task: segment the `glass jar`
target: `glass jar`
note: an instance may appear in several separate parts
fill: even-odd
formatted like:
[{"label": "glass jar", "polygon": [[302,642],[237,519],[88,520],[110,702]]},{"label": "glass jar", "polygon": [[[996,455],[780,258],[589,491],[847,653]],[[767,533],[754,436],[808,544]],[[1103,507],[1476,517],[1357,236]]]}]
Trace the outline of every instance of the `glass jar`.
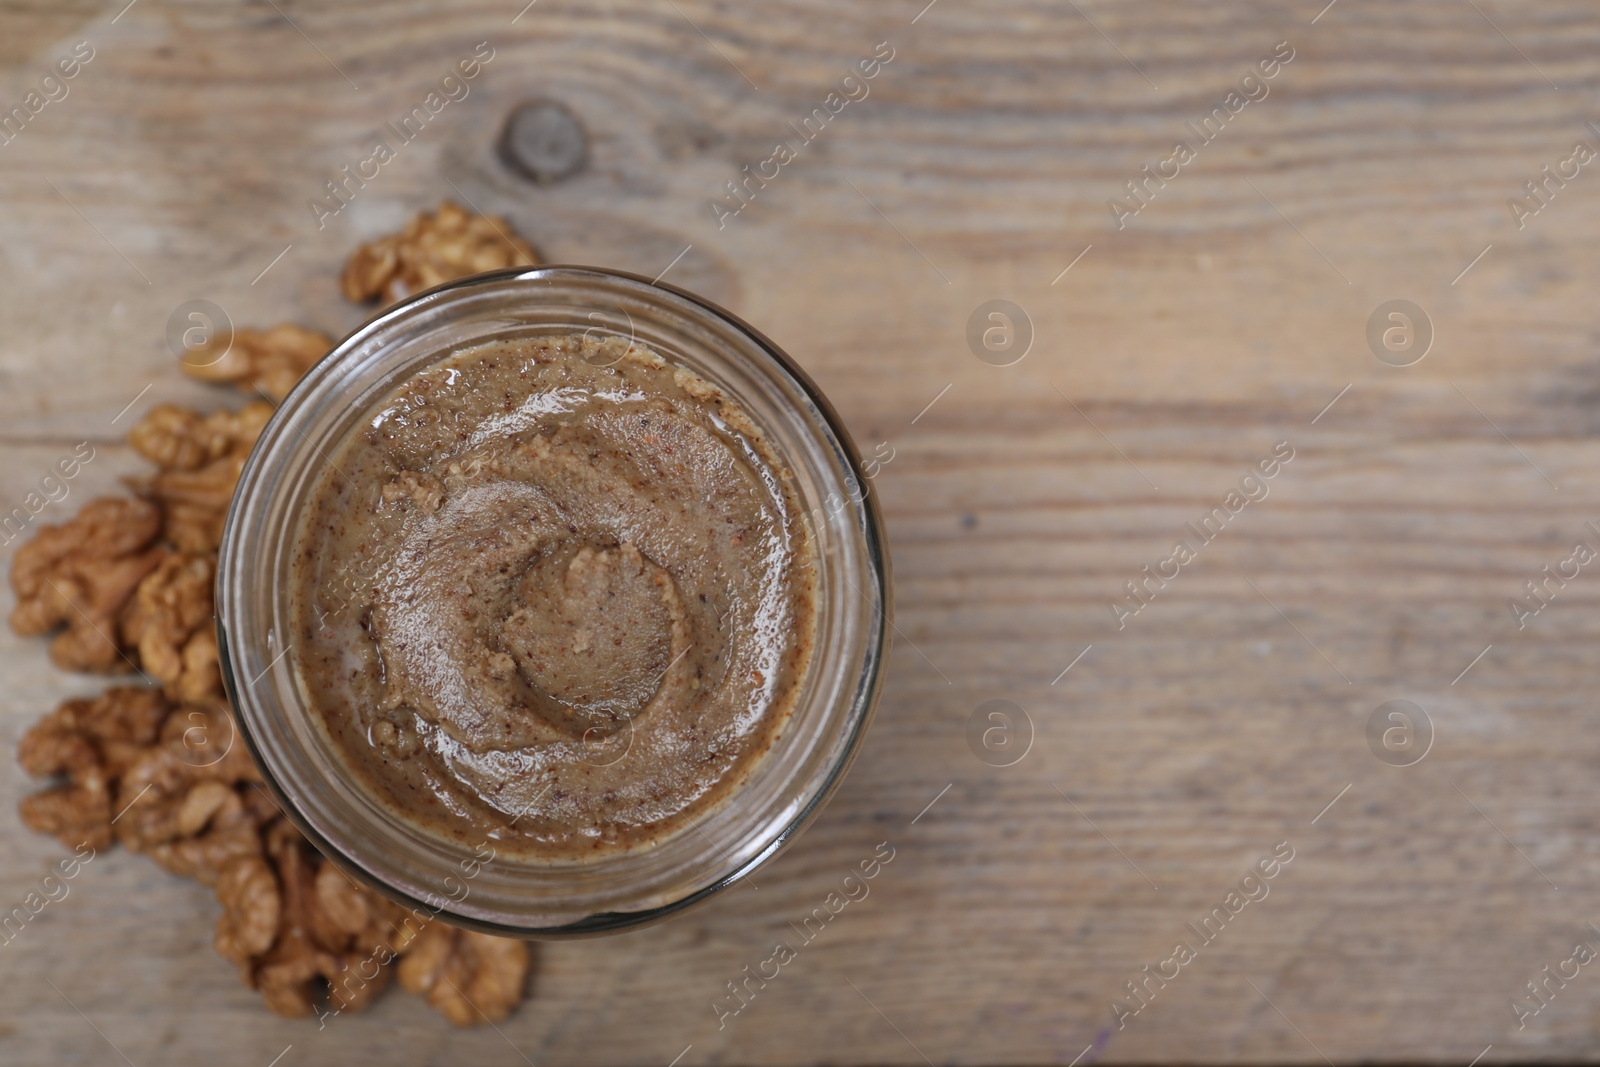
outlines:
[{"label": "glass jar", "polygon": [[[683,290],[610,270],[559,266],[507,270],[448,283],[386,310],[342,341],[299,382],[267,424],[241,475],[220,548],[216,611],[223,675],[241,733],[284,813],[326,855],[353,876],[423,915],[492,933],[531,938],[584,936],[619,931],[673,915],[750,874],[809,824],[841,780],[866,731],[880,688],[890,626],[890,569],[881,518],[863,475],[859,455],[834,411],[809,378],[775,345],[731,314]],[[330,457],[384,396],[418,370],[468,345],[522,337],[582,333],[634,339],[719,387],[747,411],[788,466],[817,550],[818,585],[816,646],[798,699],[776,742],[725,800],[682,831],[653,845],[578,863],[521,861],[495,852],[491,841],[471,850],[444,842],[387,811],[345,765],[310,702],[286,636],[292,633],[290,564],[300,515]]]}]

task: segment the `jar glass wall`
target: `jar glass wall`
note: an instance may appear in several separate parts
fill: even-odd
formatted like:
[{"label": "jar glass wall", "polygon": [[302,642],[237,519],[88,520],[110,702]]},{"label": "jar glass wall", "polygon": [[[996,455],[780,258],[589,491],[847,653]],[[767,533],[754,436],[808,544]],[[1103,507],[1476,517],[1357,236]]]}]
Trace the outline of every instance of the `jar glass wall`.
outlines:
[{"label": "jar glass wall", "polygon": [[[345,339],[298,383],[267,425],[241,477],[221,546],[217,594],[219,637],[224,678],[244,738],[287,817],[346,871],[395,899],[462,926],[523,937],[582,936],[629,928],[675,913],[752,872],[808,823],[842,778],[864,735],[878,694],[890,626],[890,573],[882,522],[852,441],[817,388],[776,346],[730,314],[686,292],[626,274],[589,268],[541,267],[476,276],[423,293],[383,313]],[[427,833],[386,809],[346,766],[319,720],[295,656],[291,570],[299,522],[332,456],[400,382],[466,346],[572,333],[633,340],[714,385],[745,410],[787,466],[817,558],[816,644],[792,711],[772,747],[724,801],[672,836],[651,845],[570,864],[517,859],[485,843],[472,850]]]}]

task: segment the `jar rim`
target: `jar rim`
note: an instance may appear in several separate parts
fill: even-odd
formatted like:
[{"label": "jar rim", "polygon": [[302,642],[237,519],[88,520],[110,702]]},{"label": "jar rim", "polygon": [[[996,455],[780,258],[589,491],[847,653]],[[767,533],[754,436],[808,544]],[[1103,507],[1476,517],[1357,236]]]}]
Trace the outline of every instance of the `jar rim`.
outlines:
[{"label": "jar rim", "polygon": [[[628,272],[589,266],[551,265],[500,270],[447,282],[386,307],[342,339],[300,379],[272,415],[245,464],[224,527],[216,582],[219,664],[237,728],[281,812],[329,859],[362,883],[409,908],[426,907],[446,922],[487,933],[541,939],[597,936],[656,923],[696,905],[738,882],[775,856],[815,819],[842,781],[867,734],[881,689],[892,627],[892,579],[886,533],[860,454],[837,412],[809,375],[781,348],[741,318],[694,292]],[[837,535],[851,531],[857,582],[840,562],[834,564],[873,610],[851,646],[860,671],[834,686],[849,704],[838,715],[843,734],[832,738],[822,774],[797,782],[802,799],[727,868],[700,872],[684,892],[633,908],[610,908],[546,924],[455,908],[446,896],[427,898],[380,875],[371,856],[359,856],[324,832],[281,776],[287,773],[265,704],[282,698],[283,681],[292,679],[291,641],[253,678],[266,636],[249,619],[263,607],[253,582],[280,580],[259,542],[282,543],[284,531],[265,532],[273,490],[281,494],[286,465],[319,452],[295,420],[305,421],[308,405],[326,402],[343,364],[366,357],[356,374],[374,368],[383,354],[403,347],[402,327],[431,315],[447,326],[454,302],[498,298],[517,300],[520,314],[536,309],[541,285],[580,289],[586,285],[617,287],[632,299],[740,339],[741,347],[706,353],[708,357],[765,361],[765,367],[741,367],[747,373],[776,375],[804,401],[785,413],[799,430],[818,436],[852,490],[840,507]],[[405,363],[397,373],[411,373],[466,341]],[[736,808],[748,782],[734,787],[722,807]],[[816,662],[804,685],[812,687],[829,665]],[[674,841],[710,817],[691,822],[671,836]],[[270,699],[256,686],[269,676]],[[347,406],[358,415],[367,405],[353,401]],[[804,514],[815,523],[817,507]],[[787,724],[774,749],[789,735]]]}]

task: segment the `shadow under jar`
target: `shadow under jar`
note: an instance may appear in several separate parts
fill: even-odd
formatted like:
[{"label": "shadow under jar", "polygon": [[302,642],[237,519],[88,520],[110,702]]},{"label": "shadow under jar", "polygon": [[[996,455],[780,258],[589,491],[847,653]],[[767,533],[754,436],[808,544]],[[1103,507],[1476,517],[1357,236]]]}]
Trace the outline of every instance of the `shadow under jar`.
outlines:
[{"label": "shadow under jar", "polygon": [[218,577],[218,620],[224,679],[245,740],[287,816],[339,865],[392,898],[463,926],[521,937],[583,936],[623,930],[676,913],[750,873],[808,824],[840,781],[864,735],[877,698],[891,610],[886,540],[854,446],[823,396],[786,355],[744,323],[692,294],[616,271],[543,266],[478,276],[433,289],[386,311],[344,340],[297,384],[265,429],[243,472],[223,537]]}]

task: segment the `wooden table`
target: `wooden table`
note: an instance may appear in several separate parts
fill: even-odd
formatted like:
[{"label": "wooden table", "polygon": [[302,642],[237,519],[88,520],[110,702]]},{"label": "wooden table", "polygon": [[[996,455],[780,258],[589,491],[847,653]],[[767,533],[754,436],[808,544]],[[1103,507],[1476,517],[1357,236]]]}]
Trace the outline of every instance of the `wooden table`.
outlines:
[{"label": "wooden table", "polygon": [[[0,152],[0,499],[9,510],[76,441],[98,456],[48,514],[56,521],[139,465],[118,439],[151,404],[236,402],[180,376],[162,338],[173,307],[213,299],[241,326],[293,320],[338,334],[360,320],[334,284],[347,249],[446,197],[507,215],[550,261],[606,264],[673,281],[729,305],[787,347],[833,398],[865,450],[893,449],[876,480],[894,546],[898,632],[878,720],[848,781],[814,828],[759,876],[692,915],[642,933],[540,949],[533,999],[500,1028],[458,1033],[406,994],[326,1027],[271,1018],[208,946],[216,909],[208,891],[119,852],[101,857],[0,955],[0,1060],[8,1064],[929,1063],[1500,1061],[1594,1056],[1600,1029],[1600,972],[1567,961],[1580,941],[1600,949],[1595,640],[1600,634],[1600,578],[1587,566],[1519,617],[1510,602],[1582,542],[1600,549],[1600,367],[1592,310],[1600,263],[1600,166],[1568,163],[1577,141],[1600,150],[1596,9],[1582,0],[1495,0],[1002,3],[811,0],[754,6],[675,0],[343,4],[10,0],[0,5],[0,103],[8,110],[80,40],[95,56]],[[543,188],[513,177],[492,150],[508,108],[534,96],[565,102],[588,128],[588,169]],[[483,40],[495,53],[479,77],[319,231],[308,202]],[[720,1029],[714,1004],[882,841],[895,855],[870,890]],[[880,41],[894,58],[721,229],[708,202],[772,151]],[[103,684],[51,670],[40,642],[3,635],[2,748],[60,699]],[[20,901],[60,852],[5,815],[0,901]],[[1011,700],[1031,721],[1031,748],[1013,765],[969,742],[969,723],[988,700]],[[968,318],[995,298],[1022,308],[1035,336],[1025,359],[968,346]],[[1425,359],[1368,346],[1368,318],[1400,298],[1421,307],[1435,335]],[[1433,739],[1422,761],[1368,742],[1369,720],[1396,698],[1424,708]],[[1208,945],[1191,932],[1280,841],[1294,856]],[[1229,493],[1282,441],[1294,454],[1249,502],[1228,513]],[[1146,966],[1172,975],[1119,1030],[1114,1008]],[[1294,58],[1239,92],[1265,96],[1229,110],[1227,94],[1284,40]],[[7,760],[0,809],[34,788]],[[1209,540],[1184,530],[1221,506],[1226,526]],[[1167,564],[1182,534],[1194,558]],[[1196,957],[1166,963],[1185,937]]]}]

